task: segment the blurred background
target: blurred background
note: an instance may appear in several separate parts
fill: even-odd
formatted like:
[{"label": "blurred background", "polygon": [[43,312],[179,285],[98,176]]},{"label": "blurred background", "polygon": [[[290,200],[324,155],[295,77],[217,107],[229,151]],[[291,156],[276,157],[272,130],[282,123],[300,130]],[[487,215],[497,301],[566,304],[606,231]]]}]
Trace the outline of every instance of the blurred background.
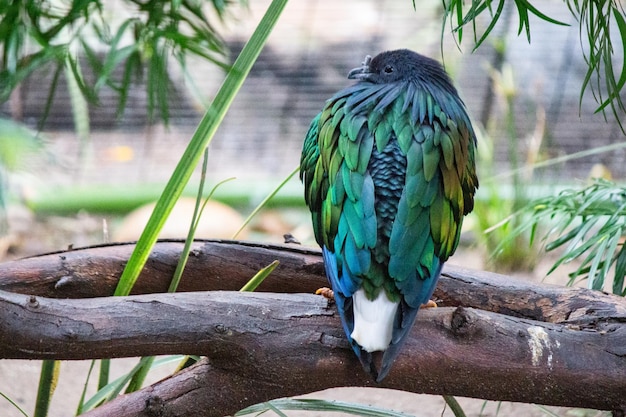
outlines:
[{"label": "blurred background", "polygon": [[[522,186],[525,197],[544,195],[595,175],[620,178],[624,175],[626,150],[619,149],[537,168],[538,163],[623,141],[623,135],[613,115],[593,114],[598,105],[591,91],[580,93],[587,69],[581,49],[579,27],[565,3],[558,1],[542,2],[542,13],[572,26],[556,25],[531,15],[532,44],[518,31],[520,23],[515,7],[507,4],[489,39],[473,54],[469,30],[461,46],[451,34],[451,23],[442,28],[442,2],[422,0],[414,11],[409,1],[318,1],[290,2],[211,144],[208,168],[208,184],[237,177],[217,190],[216,198],[245,215],[298,165],[302,142],[310,121],[334,92],[350,84],[345,74],[361,63],[365,56],[389,49],[408,48],[443,61],[466,104],[480,134],[479,176],[482,183],[477,198],[486,202],[495,194],[508,199]],[[168,91],[166,111],[155,107],[148,70],[127,87],[124,110],[119,111],[120,90],[102,84],[95,103],[80,98],[72,78],[56,73],[49,64],[30,73],[0,106],[0,116],[40,132],[41,143],[21,155],[3,182],[8,194],[10,221],[3,253],[29,254],[102,241],[102,217],[111,221],[109,239],[136,239],[141,223],[129,232],[118,230],[130,226],[120,221],[127,212],[156,199],[180,158],[205,110],[224,78],[226,72],[212,62],[190,55],[183,70],[173,57],[164,60],[171,83],[160,87]],[[210,23],[227,49],[226,63],[232,62],[256,26],[269,2],[261,0],[248,5],[229,2],[221,16],[209,9]],[[255,222],[253,230],[279,241],[283,233],[299,232],[299,239],[310,242],[310,231],[305,231],[308,218],[290,214],[268,217],[266,225]],[[301,186],[294,177],[273,201],[276,206],[302,207]],[[54,214],[54,230],[34,242],[27,243],[32,215],[38,220]],[[106,7],[101,16],[113,26],[132,16],[132,10],[122,1]],[[98,41],[101,34],[85,31],[81,35],[92,48],[91,53],[103,61],[108,47]],[[77,54],[77,60],[87,84],[98,78],[87,54]],[[110,78],[120,83],[126,75],[123,57],[110,68]],[[490,220],[469,220],[466,229],[475,229],[479,223],[497,223],[499,214],[485,214]],[[526,167],[515,179],[510,170]],[[199,173],[188,192],[193,196]],[[186,232],[186,222],[181,222],[181,238]]]},{"label": "blurred background", "polygon": [[[460,45],[449,20],[442,28],[445,1],[429,0],[415,2],[415,10],[409,0],[290,1],[209,147],[207,190],[228,178],[235,178],[219,186],[202,218],[197,238],[231,238],[249,213],[298,166],[302,143],[311,120],[335,91],[353,83],[345,77],[349,70],[360,65],[366,55],[405,47],[442,61],[457,86],[473,120],[479,139],[478,173],[480,182],[475,210],[465,221],[461,247],[450,263],[473,268],[502,271],[533,280],[543,280],[555,261],[525,232],[511,237],[511,231],[528,219],[509,217],[533,199],[555,195],[565,188],[589,186],[593,178],[620,181],[626,173],[626,153],[621,126],[623,112],[595,112],[606,96],[581,86],[601,81],[587,76],[589,47],[567,1],[537,1],[542,14],[565,24],[555,24],[530,14],[531,44],[514,3],[506,1],[492,33],[475,52],[475,36],[468,28]],[[3,71],[0,80],[0,195],[4,210],[0,248],[0,261],[111,241],[137,240],[157,199],[188,144],[205,111],[225,77],[227,69],[256,28],[270,1],[206,3],[206,19],[186,28],[191,38],[204,30],[214,37],[187,44],[164,26],[168,54],[161,55],[152,45],[148,26],[132,2],[116,0],[96,10],[97,23],[87,28],[60,29],[60,40],[75,39],[66,44],[50,42],[51,52],[30,55],[18,64],[29,68],[21,77],[11,56],[11,36],[4,39]],[[290,179],[238,238],[282,243],[284,234],[291,234],[304,244],[314,245],[309,218],[302,196],[302,187],[297,177]],[[360,400],[424,415],[452,415],[439,397],[377,391],[336,390],[325,394],[329,398]],[[0,361],[0,391],[28,409],[33,405],[39,364],[23,361]],[[596,416],[596,411],[557,409],[548,412],[529,405],[485,403],[481,400],[464,400],[467,415]],[[198,168],[161,237],[186,237],[201,172]],[[77,377],[62,378],[57,398],[76,399],[80,393],[75,384],[86,373],[87,363],[63,363],[65,372]],[[27,43],[14,42],[17,49],[39,51],[43,37],[33,36]],[[27,30],[11,27],[11,19],[28,19],[3,12],[0,32]],[[75,60],[59,66],[54,54],[69,46]],[[610,58],[618,78],[624,50],[616,46]],[[550,277],[550,282],[567,284],[573,265]],[[121,374],[131,366],[127,359],[114,364],[112,375]],[[67,415],[66,405],[53,403],[50,416]],[[490,17],[480,16],[475,22],[479,33],[490,25]],[[0,416],[22,415],[0,401]],[[71,2],[51,2],[50,12],[68,9]],[[135,30],[115,32],[130,20]],[[122,52],[116,55],[108,54],[113,44]],[[187,52],[202,49],[205,58]],[[496,226],[508,218],[508,229]],[[8,81],[10,72],[20,83]],[[170,2],[149,2],[153,7]]]}]

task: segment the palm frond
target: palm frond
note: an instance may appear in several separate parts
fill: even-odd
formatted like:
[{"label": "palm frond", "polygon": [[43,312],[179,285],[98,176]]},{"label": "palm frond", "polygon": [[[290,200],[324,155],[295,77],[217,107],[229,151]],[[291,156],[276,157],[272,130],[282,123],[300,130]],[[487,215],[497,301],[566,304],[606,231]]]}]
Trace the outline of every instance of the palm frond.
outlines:
[{"label": "palm frond", "polygon": [[546,231],[541,239],[547,252],[558,250],[563,250],[548,273],[551,273],[560,266],[576,260],[580,261],[578,268],[570,274],[570,285],[581,279],[586,279],[590,289],[603,290],[611,267],[615,266],[613,285],[612,290],[614,294],[625,295],[624,277],[626,273],[626,254],[624,248],[624,237],[626,233],[626,189],[609,181],[598,179],[592,184],[580,190],[565,190],[557,195],[533,201],[516,214],[528,219],[510,233],[508,239],[512,239],[531,228]]}]

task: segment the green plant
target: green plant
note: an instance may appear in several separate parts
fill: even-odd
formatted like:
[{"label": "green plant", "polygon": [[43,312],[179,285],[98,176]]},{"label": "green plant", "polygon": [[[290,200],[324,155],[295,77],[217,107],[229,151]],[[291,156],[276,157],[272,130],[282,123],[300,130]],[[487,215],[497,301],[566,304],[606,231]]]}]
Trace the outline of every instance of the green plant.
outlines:
[{"label": "green plant", "polygon": [[[50,69],[54,76],[49,92],[49,103],[56,92],[58,77],[65,76],[80,90],[85,100],[96,103],[102,87],[107,86],[119,93],[118,112],[122,113],[126,104],[130,85],[138,80],[145,80],[149,119],[154,120],[157,109],[163,122],[168,122],[169,112],[168,102],[171,85],[167,68],[170,59],[174,58],[182,69],[186,71],[186,61],[189,56],[198,56],[227,69],[223,58],[224,46],[211,23],[212,18],[203,2],[191,1],[149,1],[129,0],[114,4],[101,1],[41,2],[24,0],[20,1],[0,1],[0,48],[2,52],[0,63],[0,102],[4,102],[18,85],[37,70]],[[214,16],[223,20],[233,2],[216,0],[210,2]],[[91,83],[84,70],[83,65],[88,66],[95,76]],[[113,72],[119,65],[123,67],[121,79],[115,79]]]},{"label": "green plant", "polygon": [[624,244],[626,233],[626,188],[598,178],[594,183],[579,190],[567,189],[557,195],[536,200],[524,207],[516,216],[523,215],[530,220],[519,225],[511,234],[511,238],[525,232],[530,232],[531,239],[535,239],[540,225],[545,232],[539,237],[544,243],[546,251],[562,250],[549,272],[550,274],[561,265],[577,260],[581,261],[578,268],[570,274],[569,285],[573,284],[579,280],[586,280],[590,289],[603,290],[608,280],[611,267],[615,267],[611,291],[616,295],[626,296],[626,250]]},{"label": "green plant", "polygon": [[316,411],[341,412],[360,416],[381,417],[408,417],[408,414],[383,409],[371,406],[337,401],[332,401],[313,399],[279,399],[251,406],[235,414],[235,416],[241,416],[253,414],[259,415],[268,411],[272,411],[281,416],[287,416],[282,410],[301,410]]},{"label": "green plant", "polygon": [[[260,52],[272,28],[286,4],[286,0],[275,0],[270,6],[265,16],[229,71],[221,88],[206,113],[159,200],[129,260],[116,288],[115,295],[128,295],[144,265],[163,225],[186,185],[202,154],[206,153],[206,149],[225,114]],[[138,389],[152,366],[153,358],[144,357],[138,365],[139,369],[135,372],[129,381],[128,392]],[[196,219],[192,219],[187,245],[191,242],[195,229]],[[185,260],[184,255],[181,259],[181,268],[177,269],[178,274],[182,274]],[[269,268],[260,275],[264,278],[274,268]],[[177,281],[175,277],[169,291],[175,290]],[[199,215],[199,205],[195,213]],[[199,204],[202,187],[198,199]]]},{"label": "green plant", "polygon": [[182,157],[173,173],[156,205],[154,210],[133,252],[116,288],[115,295],[128,295],[145,263],[162,227],[192,174],[204,150],[208,146],[234,98],[259,54],[273,27],[286,4],[286,0],[274,0],[252,36],[229,71],[213,102],[207,110]]},{"label": "green plant", "polygon": [[11,399],[7,396],[1,392],[0,393],[0,397],[4,398],[7,401],[21,414],[26,417],[28,417],[28,415],[23,409],[19,407],[17,403],[16,403]]},{"label": "green plant", "polygon": [[[592,0],[565,0],[569,10],[579,23],[582,52],[588,65],[586,75],[581,87],[580,96],[581,100],[588,87],[599,104],[596,112],[605,111],[609,106],[623,131],[621,115],[626,112],[623,100],[620,94],[626,82],[626,20],[622,3],[618,0],[612,0],[599,2]],[[468,9],[463,0],[444,0],[444,27],[448,20],[457,42],[462,43],[466,27],[472,31],[475,51],[489,37],[505,10],[505,0],[475,0]],[[531,40],[530,16],[561,26],[566,24],[543,13],[528,0],[515,0],[513,4],[518,16],[518,35],[525,34],[529,44]],[[622,59],[621,71],[618,76],[613,59],[621,55]],[[487,15],[485,29],[477,23],[482,15]],[[617,27],[617,33],[612,29]],[[442,39],[444,33],[442,27]]]},{"label": "green plant", "polygon": [[[144,75],[144,67],[148,67],[146,84],[150,118],[158,111],[163,120],[167,122],[168,83],[167,64],[169,57],[175,57],[186,73],[185,58],[188,54],[198,55],[223,66],[220,56],[222,45],[197,2],[128,1],[144,18],[129,18],[113,28],[104,19],[105,4],[99,1],[76,0],[64,7],[45,2],[21,1],[16,2],[0,1],[0,43],[3,55],[0,71],[0,100],[5,100],[14,88],[37,68],[51,66],[55,77],[49,95],[54,95],[57,78],[63,74],[68,75],[86,100],[97,102],[97,93],[105,84],[119,92],[119,112],[125,107],[129,84]],[[160,229],[211,139],[283,8],[287,0],[274,0],[267,14],[229,72],[220,92],[206,113],[185,154],[174,172],[132,257],[116,291],[117,296],[128,294],[152,247]],[[616,20],[623,47],[626,31],[620,5],[615,1],[601,3],[570,1],[571,11],[581,17],[581,29],[587,27],[590,45],[598,45],[588,56],[589,74],[582,90],[589,85],[597,88],[601,111],[610,105],[614,112],[623,108],[618,93],[626,82],[626,64],[616,81],[610,57],[614,50],[607,21]],[[491,22],[477,40],[476,26],[472,26],[477,46],[485,40],[502,13],[504,0],[499,1],[494,12],[491,1],[474,1],[467,10],[461,0],[450,0],[445,6],[449,17],[456,16],[455,32],[460,43],[464,27],[473,23],[477,16],[486,11],[491,14]],[[131,373],[120,380],[107,384],[82,409],[87,409],[117,395],[142,366],[141,362]],[[524,29],[530,40],[530,13],[556,24],[562,24],[541,13],[526,0],[515,0],[520,19],[520,32]],[[98,40],[109,47],[109,52],[101,60],[93,45],[88,44],[81,35],[89,31],[95,33]],[[97,76],[93,84],[87,84],[76,50],[83,52]],[[218,16],[222,18],[230,2],[216,1],[212,3]],[[112,78],[113,69],[123,63],[124,68],[122,80]],[[134,42],[122,47],[122,39],[129,35]],[[605,70],[606,86],[602,86],[601,70]],[[351,405],[339,404],[347,412]],[[597,83],[593,84],[593,74],[598,74]],[[270,271],[270,266],[261,275]]]},{"label": "green plant", "polygon": [[27,155],[31,153],[41,152],[44,148],[40,137],[34,132],[11,120],[5,119],[0,119],[0,235],[6,231],[6,220],[4,215],[6,210],[7,198],[6,194],[7,190],[6,178],[8,173],[27,168],[24,163]]},{"label": "green plant", "polygon": [[[491,69],[494,88],[498,99],[504,102],[504,126],[498,126],[495,122],[489,121],[487,131],[480,135],[478,142],[478,154],[481,179],[480,197],[475,202],[475,207],[472,216],[479,232],[477,239],[485,249],[489,257],[489,266],[499,271],[527,271],[533,269],[537,260],[537,250],[529,244],[529,235],[521,233],[513,239],[506,239],[511,229],[515,228],[517,224],[525,220],[521,217],[512,218],[510,223],[493,230],[492,226],[516,212],[527,203],[532,183],[532,166],[537,157],[529,150],[524,161],[519,155],[519,141],[515,126],[515,113],[514,102],[517,92],[512,69],[509,65],[504,65],[501,70]],[[495,181],[495,163],[496,131],[504,131],[509,165],[509,175],[506,180]],[[485,232],[491,230],[490,234]]]}]

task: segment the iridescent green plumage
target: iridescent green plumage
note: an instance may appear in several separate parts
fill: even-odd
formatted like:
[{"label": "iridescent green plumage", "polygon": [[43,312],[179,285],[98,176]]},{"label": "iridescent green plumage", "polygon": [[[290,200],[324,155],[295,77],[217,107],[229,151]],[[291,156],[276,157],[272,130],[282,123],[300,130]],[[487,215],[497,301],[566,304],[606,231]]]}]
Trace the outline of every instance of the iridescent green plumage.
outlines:
[{"label": "iridescent green plumage", "polygon": [[[475,137],[463,104],[446,74],[437,62],[407,50],[384,52],[351,72],[349,78],[359,78],[360,82],[339,92],[327,102],[323,110],[312,122],[304,144],[301,162],[301,174],[305,187],[305,199],[311,211],[315,236],[323,251],[326,268],[348,338],[363,365],[379,381],[387,374],[421,304],[426,303],[432,294],[442,266],[458,245],[463,216],[472,210],[474,194],[478,184],[475,172]],[[378,350],[385,351],[379,371],[374,364],[371,352]],[[389,332],[379,338],[371,333],[377,328],[389,328]],[[367,320],[361,317],[378,308]],[[387,324],[376,323],[380,316]]]}]

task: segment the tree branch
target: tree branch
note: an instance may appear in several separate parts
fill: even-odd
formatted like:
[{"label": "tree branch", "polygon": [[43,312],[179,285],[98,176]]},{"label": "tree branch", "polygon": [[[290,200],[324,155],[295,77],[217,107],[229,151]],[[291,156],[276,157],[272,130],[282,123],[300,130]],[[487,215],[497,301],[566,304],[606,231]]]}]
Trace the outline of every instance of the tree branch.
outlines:
[{"label": "tree branch", "polygon": [[[273,292],[313,292],[321,286],[328,285],[324,275],[324,269],[320,251],[295,245],[276,245],[237,241],[209,240],[196,240],[192,245],[190,256],[179,286],[179,292],[215,290],[238,290],[263,267],[278,259],[281,263],[259,290]],[[134,248],[134,243],[104,245],[59,252],[27,258],[0,264],[0,290],[37,295],[53,298],[87,298],[113,295],[118,280]],[[133,289],[133,294],[157,293],[166,292],[174,272],[184,245],[184,240],[163,240],[156,244],[142,272]]]},{"label": "tree branch", "polygon": [[[181,353],[207,355],[208,361],[141,392],[114,401],[142,408],[149,404],[167,407],[169,415],[179,415],[174,411],[200,402],[204,410],[215,410],[214,415],[225,415],[251,404],[278,397],[295,395],[336,386],[373,386],[346,342],[334,307],[329,308],[324,297],[304,294],[290,294],[220,292],[147,295],[78,300],[51,299],[1,292],[0,297],[0,357],[5,358],[29,358],[80,359]],[[460,307],[428,309],[422,311],[407,343],[388,378],[378,386],[422,393],[441,393],[471,397],[606,409],[619,409],[626,406],[623,390],[626,379],[626,323],[609,321],[581,331],[566,325],[544,323]],[[140,415],[111,413],[112,404],[93,415]]]},{"label": "tree branch", "polygon": [[[212,415],[225,415],[251,404],[282,396],[289,396],[337,386],[374,386],[349,348],[334,309],[322,297],[304,294],[243,293],[227,292],[156,294],[110,298],[133,245],[109,245],[29,258],[0,265],[0,288],[26,294],[0,291],[0,358],[79,359],[154,355],[179,353],[206,355],[208,359],[142,391],[121,397],[94,411],[90,415],[140,416],[166,409],[172,415],[194,415],[188,410],[214,410]],[[626,302],[623,298],[588,290],[533,284],[496,274],[446,266],[435,295],[443,308],[423,310],[402,353],[382,386],[408,391],[625,411],[623,390],[626,379]],[[196,241],[180,288],[185,291],[239,289],[258,269],[278,259],[279,266],[261,286],[261,291],[310,293],[326,283],[320,251],[291,246],[219,241]],[[183,244],[171,241],[158,243],[134,291],[142,293],[165,292]]]},{"label": "tree branch", "polygon": [[[472,307],[519,317],[555,323],[570,321],[576,324],[578,316],[592,317],[589,312],[594,312],[598,320],[606,316],[626,318],[626,306],[623,298],[585,289],[535,284],[507,276],[481,271],[474,271],[446,264],[435,294],[441,305]],[[318,288],[327,285],[320,251],[293,245],[277,245],[248,242],[215,240],[196,240],[178,291],[239,290],[259,269],[278,259],[280,264],[257,291],[289,293],[312,293]],[[0,290],[56,298],[88,298],[112,295],[126,262],[134,248],[134,244],[113,244],[48,254],[0,264]],[[133,290],[133,294],[166,292],[184,244],[182,241],[160,241],[155,247]]]}]

